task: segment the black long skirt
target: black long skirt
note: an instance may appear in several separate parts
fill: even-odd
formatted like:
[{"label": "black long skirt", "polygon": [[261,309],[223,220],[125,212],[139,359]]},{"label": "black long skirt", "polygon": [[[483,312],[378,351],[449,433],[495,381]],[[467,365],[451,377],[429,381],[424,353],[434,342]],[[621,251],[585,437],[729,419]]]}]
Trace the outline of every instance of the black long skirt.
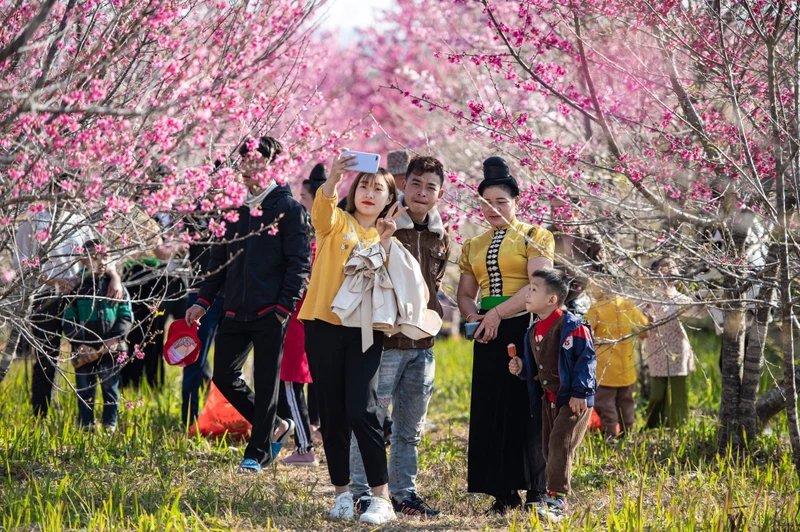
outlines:
[{"label": "black long skirt", "polygon": [[497,338],[487,344],[475,342],[474,349],[468,455],[468,491],[504,497],[514,490],[532,490],[544,492],[546,487],[545,464],[542,454],[542,429],[541,408],[535,408],[532,415],[525,381],[509,372],[507,346],[512,343],[516,346],[518,355],[522,357],[524,336],[530,323],[530,314],[502,320]]}]

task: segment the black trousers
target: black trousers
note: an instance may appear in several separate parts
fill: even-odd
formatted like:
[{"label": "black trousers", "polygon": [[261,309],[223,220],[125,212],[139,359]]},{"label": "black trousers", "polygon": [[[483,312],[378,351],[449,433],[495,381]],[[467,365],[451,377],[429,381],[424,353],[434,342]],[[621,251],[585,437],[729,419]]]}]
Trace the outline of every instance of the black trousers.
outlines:
[{"label": "black trousers", "polygon": [[287,419],[292,419],[296,424],[294,436],[299,454],[305,454],[313,448],[308,409],[305,396],[305,384],[286,381],[281,381],[277,414],[280,418]]},{"label": "black trousers", "polygon": [[64,300],[59,296],[53,295],[36,303],[30,319],[32,331],[35,337],[35,343],[31,347],[35,356],[33,366],[31,386],[31,402],[34,416],[46,417],[48,412],[56,373],[62,333],[62,317]]},{"label": "black trousers", "polygon": [[474,351],[468,453],[468,491],[490,494],[501,500],[517,497],[516,490],[522,489],[544,492],[546,488],[546,466],[542,451],[542,425],[541,408],[534,408],[532,417],[526,382],[508,372],[507,345],[514,344],[519,354],[523,353],[524,336],[530,321],[530,314],[502,321],[496,338],[486,344],[474,343]]},{"label": "black trousers", "polygon": [[320,418],[317,395],[316,386],[313,382],[307,385],[309,419],[311,424],[320,427]]},{"label": "black trousers", "polygon": [[[282,324],[275,314],[270,314],[256,321],[242,322],[227,319],[223,320],[215,340],[215,354],[213,382],[225,397],[252,426],[252,432],[243,457],[263,462],[271,455],[271,442],[272,434],[282,421],[277,416],[280,368],[286,331],[288,322]],[[242,368],[252,347],[254,354],[254,371],[253,380],[255,391],[250,389],[241,377]]]},{"label": "black trousers", "polygon": [[383,332],[373,332],[373,344],[366,352],[362,352],[361,330],[316,320],[305,323],[306,341],[305,345],[312,375],[318,393],[322,435],[332,485],[340,487],[350,484],[350,434],[354,433],[362,455],[369,486],[375,487],[388,483],[387,461],[383,435],[382,421],[377,416],[378,408],[377,389],[383,344]]}]

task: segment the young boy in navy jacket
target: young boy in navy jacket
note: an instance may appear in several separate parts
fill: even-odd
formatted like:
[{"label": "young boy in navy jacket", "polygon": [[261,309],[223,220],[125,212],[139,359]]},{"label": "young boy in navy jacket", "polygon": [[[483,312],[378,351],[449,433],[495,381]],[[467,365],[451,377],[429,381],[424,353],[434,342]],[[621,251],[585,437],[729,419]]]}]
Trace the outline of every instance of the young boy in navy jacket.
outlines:
[{"label": "young boy in navy jacket", "polygon": [[538,317],[525,335],[523,358],[513,357],[509,364],[510,372],[527,380],[531,409],[539,408],[540,400],[543,414],[543,454],[547,463],[546,470],[548,495],[537,511],[541,516],[554,521],[561,521],[567,514],[567,497],[570,491],[570,476],[574,453],[582,440],[590,419],[596,388],[596,357],[590,328],[581,318],[561,308],[569,290],[568,284],[561,273],[549,268],[531,273],[529,290],[526,296],[526,310]]}]

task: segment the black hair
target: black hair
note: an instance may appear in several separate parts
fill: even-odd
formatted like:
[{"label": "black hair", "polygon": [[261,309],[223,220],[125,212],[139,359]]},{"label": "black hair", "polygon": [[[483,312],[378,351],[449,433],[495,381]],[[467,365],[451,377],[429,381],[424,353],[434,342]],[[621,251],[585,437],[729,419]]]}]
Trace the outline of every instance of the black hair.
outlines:
[{"label": "black hair", "polygon": [[302,182],[302,186],[307,188],[311,195],[315,196],[318,190],[328,179],[327,169],[323,163],[317,163],[312,170],[308,179],[306,179]]},{"label": "black hair", "polygon": [[83,246],[84,252],[87,256],[92,255],[97,253],[97,248],[101,246],[101,244],[97,239],[92,239],[84,242]]},{"label": "black hair", "polygon": [[666,255],[664,255],[651,263],[650,268],[651,272],[656,273],[663,267],[668,267],[677,266],[676,261],[672,258]]},{"label": "black hair", "polygon": [[507,192],[513,198],[520,196],[520,190],[516,179],[510,174],[510,170],[505,160],[497,155],[486,159],[483,164],[483,168],[484,178],[479,185],[478,190],[479,195],[483,196],[484,191],[488,188],[493,187],[498,187]]},{"label": "black hair", "polygon": [[412,175],[420,176],[426,173],[432,173],[436,175],[440,178],[440,185],[444,185],[444,171],[443,164],[436,158],[429,156],[415,156],[409,163],[406,173],[406,179],[410,179]]},{"label": "black hair", "polygon": [[556,295],[558,304],[561,305],[565,300],[569,292],[569,284],[565,276],[558,270],[548,268],[534,271],[531,275],[531,279],[536,278],[542,279],[545,284],[546,293]]},{"label": "black hair", "polygon": [[[256,149],[261,156],[265,159],[267,163],[272,163],[277,156],[283,153],[283,147],[277,139],[267,136],[263,136],[258,139],[259,141],[258,145]],[[250,139],[248,139],[239,147],[238,151],[239,155],[244,158],[249,152],[248,143]]]}]

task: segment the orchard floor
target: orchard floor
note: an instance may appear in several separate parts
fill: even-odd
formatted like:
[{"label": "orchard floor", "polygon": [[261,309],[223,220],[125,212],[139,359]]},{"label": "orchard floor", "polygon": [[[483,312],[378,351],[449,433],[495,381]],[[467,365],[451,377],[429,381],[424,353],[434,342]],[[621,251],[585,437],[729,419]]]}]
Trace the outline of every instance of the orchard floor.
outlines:
[{"label": "orchard floor", "polygon": [[[36,422],[29,417],[27,362],[18,360],[0,390],[0,529],[5,530],[367,530],[356,523],[333,523],[324,518],[333,500],[324,464],[317,469],[290,469],[280,464],[261,476],[241,476],[234,472],[243,448],[235,441],[186,438],[180,430],[180,372],[170,367],[167,390],[159,395],[146,391],[125,397],[132,407],[122,406],[117,434],[84,434],[75,427],[76,400],[67,392],[59,393],[47,422]],[[445,516],[434,521],[403,517],[384,530],[711,530],[800,530],[800,484],[791,464],[785,433],[785,416],[773,423],[772,433],[752,442],[751,453],[738,458],[716,452],[714,416],[719,389],[715,339],[696,334],[693,339],[699,355],[699,372],[691,378],[694,421],[683,431],[644,431],[621,443],[607,443],[596,434],[589,435],[578,455],[573,476],[574,494],[571,521],[551,527],[520,511],[498,519],[483,515],[491,500],[466,492],[466,452],[471,356],[470,343],[446,340],[437,347],[437,388],[431,405],[430,426],[420,447],[420,493]]]}]

